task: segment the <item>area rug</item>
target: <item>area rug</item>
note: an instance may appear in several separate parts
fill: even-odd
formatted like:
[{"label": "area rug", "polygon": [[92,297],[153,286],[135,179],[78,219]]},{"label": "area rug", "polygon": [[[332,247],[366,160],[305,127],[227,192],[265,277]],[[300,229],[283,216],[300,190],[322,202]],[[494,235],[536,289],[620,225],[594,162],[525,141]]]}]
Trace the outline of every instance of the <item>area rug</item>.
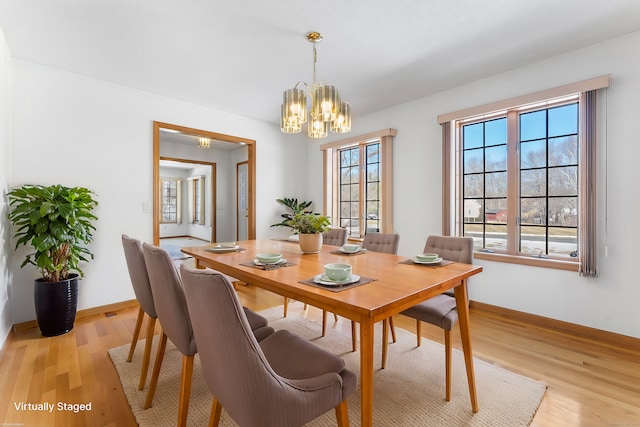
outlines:
[{"label": "area rug", "polygon": [[[424,339],[421,347],[416,347],[415,334],[396,327],[397,343],[390,344],[386,369],[379,369],[381,354],[380,326],[376,325],[375,377],[373,425],[378,426],[491,426],[529,426],[547,389],[544,383],[519,375],[476,358],[474,362],[480,412],[474,414],[471,410],[463,354],[454,349],[453,360],[452,397],[450,403],[444,400],[445,387],[444,347],[440,344]],[[142,391],[137,390],[144,344],[143,340],[137,344],[133,362],[126,362],[130,344],[108,350],[109,354],[119,375],[125,394],[139,425],[143,427],[171,426],[176,424],[181,366],[181,353],[168,342],[153,406],[147,410],[142,409],[148,386]],[[330,329],[325,337],[320,337],[320,325],[290,312],[287,318],[282,318],[282,307],[275,307],[261,312],[275,329],[287,329],[344,358],[348,368],[359,374],[359,352],[351,352],[351,337]],[[196,355],[188,422],[191,427],[207,425],[210,413],[212,397],[201,376],[200,362]],[[357,390],[348,400],[350,423],[354,426],[360,426],[360,396]],[[336,425],[335,411],[331,410],[307,425],[320,427]],[[223,410],[221,426],[237,426]],[[155,357],[156,336],[153,352]]]}]

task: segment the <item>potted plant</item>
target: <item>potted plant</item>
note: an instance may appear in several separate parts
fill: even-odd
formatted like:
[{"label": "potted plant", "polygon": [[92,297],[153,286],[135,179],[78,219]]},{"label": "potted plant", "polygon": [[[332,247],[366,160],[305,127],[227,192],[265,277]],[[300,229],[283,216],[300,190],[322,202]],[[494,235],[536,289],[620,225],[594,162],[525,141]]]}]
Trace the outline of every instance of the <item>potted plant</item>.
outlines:
[{"label": "potted plant", "polygon": [[287,225],[295,231],[299,236],[299,241],[300,247],[303,253],[318,253],[322,247],[323,241],[322,233],[330,229],[330,220],[326,216],[314,213],[299,212],[293,215],[291,219],[287,221]]},{"label": "potted plant", "polygon": [[96,194],[84,187],[75,187],[71,188],[60,185],[43,186],[27,184],[8,192],[10,210],[9,219],[14,226],[15,249],[22,245],[31,246],[35,252],[27,254],[20,267],[30,264],[36,266],[42,277],[34,281],[34,295],[36,315],[41,332],[45,336],[53,336],[66,333],[73,329],[77,306],[78,279],[84,275],[79,263],[93,259],[93,255],[86,246],[93,240],[92,233],[96,228],[91,224],[96,218],[92,213],[98,203],[94,198]]}]

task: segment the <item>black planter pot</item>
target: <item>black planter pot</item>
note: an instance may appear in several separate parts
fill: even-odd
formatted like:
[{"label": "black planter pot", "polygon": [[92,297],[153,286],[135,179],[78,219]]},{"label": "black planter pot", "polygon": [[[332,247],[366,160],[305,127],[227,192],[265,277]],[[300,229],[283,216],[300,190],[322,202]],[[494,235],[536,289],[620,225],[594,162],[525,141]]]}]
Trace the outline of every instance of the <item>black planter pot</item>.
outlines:
[{"label": "black planter pot", "polygon": [[36,316],[42,335],[47,337],[61,335],[70,332],[73,328],[76,315],[78,286],[79,275],[74,273],[69,275],[68,279],[58,282],[46,282],[42,279],[37,279],[34,284],[34,293]]}]

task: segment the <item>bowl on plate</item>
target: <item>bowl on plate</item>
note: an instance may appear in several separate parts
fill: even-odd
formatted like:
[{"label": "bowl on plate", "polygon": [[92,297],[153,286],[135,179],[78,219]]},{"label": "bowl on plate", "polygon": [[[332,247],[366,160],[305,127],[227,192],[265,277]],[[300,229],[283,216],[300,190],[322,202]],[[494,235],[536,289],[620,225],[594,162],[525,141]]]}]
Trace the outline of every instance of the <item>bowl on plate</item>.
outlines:
[{"label": "bowl on plate", "polygon": [[345,244],[341,247],[344,252],[350,253],[354,253],[358,252],[361,248],[362,247],[358,244]]},{"label": "bowl on plate", "polygon": [[332,263],[325,265],[325,274],[330,280],[335,281],[343,281],[349,279],[351,276],[352,270],[352,266],[348,264]]},{"label": "bowl on plate", "polygon": [[266,264],[274,264],[278,262],[282,259],[282,255],[281,254],[269,253],[258,253],[260,254],[256,254],[256,257],[259,262]]},{"label": "bowl on plate", "polygon": [[438,258],[438,254],[434,253],[424,253],[416,255],[416,259],[421,262],[432,262],[437,260]]}]

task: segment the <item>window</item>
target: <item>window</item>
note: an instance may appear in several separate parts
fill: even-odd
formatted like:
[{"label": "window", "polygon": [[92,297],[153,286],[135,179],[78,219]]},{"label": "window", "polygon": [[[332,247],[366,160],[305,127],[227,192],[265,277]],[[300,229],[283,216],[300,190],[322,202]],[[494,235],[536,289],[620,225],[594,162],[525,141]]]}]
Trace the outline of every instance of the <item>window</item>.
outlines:
[{"label": "window", "polygon": [[595,187],[597,100],[598,90],[609,86],[609,75],[440,116],[438,120],[443,129],[443,234],[473,236],[477,258],[578,271],[585,276],[596,276],[596,210]]},{"label": "window", "polygon": [[[367,227],[365,231],[380,232],[380,206],[381,202],[380,187],[380,143],[376,141],[338,150],[340,162],[339,167],[339,178],[338,214],[339,226],[347,229],[351,236],[361,236],[361,224]],[[365,193],[361,193],[361,182]]]},{"label": "window", "polygon": [[342,141],[325,144],[321,148],[325,153],[325,214],[331,217],[333,225],[347,229],[351,238],[361,238],[368,232],[392,232],[391,177],[392,170],[391,166],[392,158],[391,142],[396,133],[392,128]]},{"label": "window", "polygon": [[177,179],[173,179],[161,178],[161,216],[160,223],[177,223],[178,221],[179,192],[178,181]]},{"label": "window", "polygon": [[[548,107],[506,112],[502,117],[461,123],[459,128],[462,153],[462,195],[464,211],[463,224],[463,234],[474,238],[476,250],[510,252],[510,242],[516,245],[515,253],[543,257],[576,258],[578,250],[578,104],[576,96],[571,102]],[[509,222],[514,222],[516,227],[508,227]],[[507,135],[517,135],[510,139]],[[511,203],[510,198],[518,199]]]},{"label": "window", "polygon": [[205,225],[205,176],[196,176],[187,178],[189,184],[188,189],[189,211],[190,222],[193,224]]}]

